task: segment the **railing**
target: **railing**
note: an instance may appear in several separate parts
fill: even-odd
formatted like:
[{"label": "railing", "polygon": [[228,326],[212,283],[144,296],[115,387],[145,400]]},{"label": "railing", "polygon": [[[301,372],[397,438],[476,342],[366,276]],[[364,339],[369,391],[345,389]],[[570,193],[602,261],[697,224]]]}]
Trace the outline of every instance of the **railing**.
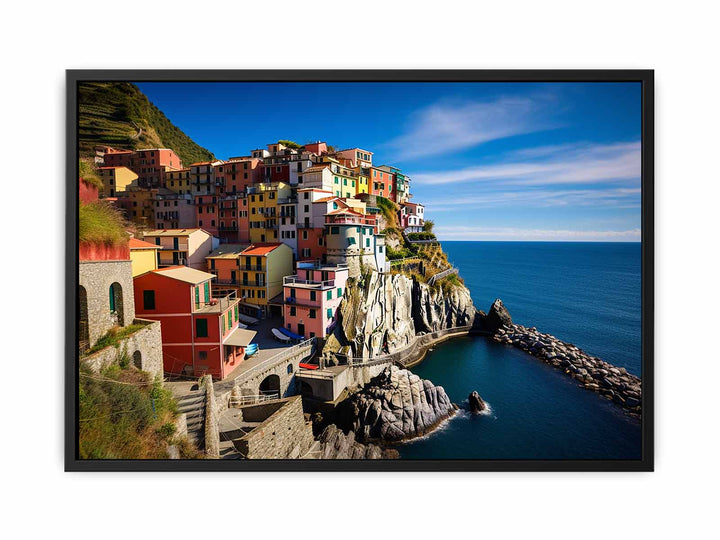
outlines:
[{"label": "railing", "polygon": [[312,350],[316,343],[316,338],[311,338],[293,346],[285,349],[279,353],[270,358],[265,360],[233,379],[225,382],[219,383],[215,386],[231,387],[239,384],[256,376],[272,366],[284,361],[288,358],[296,355],[306,348]]},{"label": "railing", "polygon": [[458,273],[458,269],[452,267],[434,275],[429,278],[428,283],[429,285],[433,285],[437,281],[449,275]]},{"label": "railing", "polygon": [[346,263],[341,263],[331,264],[325,263],[320,259],[316,259],[308,261],[297,261],[297,269],[316,270],[327,268],[347,269],[350,266]]},{"label": "railing", "polygon": [[233,291],[224,297],[220,298],[211,298],[209,302],[202,302],[199,306],[195,305],[195,311],[207,311],[222,312],[227,310],[233,302],[234,303],[237,299],[237,291]]},{"label": "railing", "polygon": [[335,287],[335,280],[331,280],[319,281],[302,279],[297,276],[285,276],[283,279],[283,285],[290,285],[295,284],[306,285],[315,288]]},{"label": "railing", "polygon": [[258,395],[251,395],[231,396],[229,402],[230,406],[241,406],[254,404],[269,401],[280,399],[279,392],[270,392],[266,393],[262,393]]},{"label": "railing", "polygon": [[356,217],[342,217],[336,216],[334,217],[328,217],[325,221],[325,225],[344,224],[350,224],[372,226],[374,227],[377,224],[375,219]]},{"label": "railing", "polygon": [[248,264],[238,267],[242,270],[259,271],[263,271],[265,270],[262,265],[246,265]]},{"label": "railing", "polygon": [[277,204],[281,205],[286,204],[292,204],[297,203],[297,198],[295,197],[288,197],[284,198],[280,198],[277,200]]},{"label": "railing", "polygon": [[413,341],[405,347],[397,351],[383,355],[365,358],[366,357],[356,357],[345,355],[338,355],[345,357],[349,365],[354,366],[369,366],[387,363],[396,363],[402,366],[406,364],[405,359],[409,356],[413,355],[418,348],[427,346],[442,337],[465,333],[469,332],[472,327],[469,325],[447,328],[419,336],[416,335]]}]

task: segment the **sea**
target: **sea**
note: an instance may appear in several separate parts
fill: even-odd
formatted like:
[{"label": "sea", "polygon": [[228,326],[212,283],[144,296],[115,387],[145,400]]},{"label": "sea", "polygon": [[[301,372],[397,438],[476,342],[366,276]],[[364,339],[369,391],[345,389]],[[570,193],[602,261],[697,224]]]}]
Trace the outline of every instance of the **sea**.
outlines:
[{"label": "sea", "polygon": [[[514,347],[495,343],[483,337],[459,337],[438,345],[411,371],[443,387],[453,402],[461,406],[461,412],[428,435],[397,447],[402,459],[540,459],[544,460],[637,459],[641,458],[641,423],[618,406],[594,393],[579,387],[576,381],[554,368]],[[641,377],[641,243],[467,242],[441,242],[449,260],[458,268],[477,308],[487,312],[495,298],[501,298],[515,323],[535,327]],[[489,410],[479,416],[464,411],[468,396],[475,389],[489,405]]]}]

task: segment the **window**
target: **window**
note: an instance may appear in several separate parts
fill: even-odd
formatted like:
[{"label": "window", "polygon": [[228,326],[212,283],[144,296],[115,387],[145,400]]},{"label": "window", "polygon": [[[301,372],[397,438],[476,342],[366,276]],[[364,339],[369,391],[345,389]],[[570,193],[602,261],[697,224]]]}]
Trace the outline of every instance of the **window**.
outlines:
[{"label": "window", "polygon": [[334,177],[334,182],[335,184],[339,184],[339,180],[338,177]]},{"label": "window", "polygon": [[308,232],[305,230],[303,230],[302,234],[303,240],[307,240],[308,238]]},{"label": "window", "polygon": [[316,310],[314,309],[310,309],[309,312],[309,318],[311,319],[315,319],[316,317]]},{"label": "window", "polygon": [[366,247],[370,247],[370,238],[366,238]]},{"label": "window", "polygon": [[342,288],[338,288],[337,291],[337,296],[338,298],[342,297]]},{"label": "window", "polygon": [[292,306],[290,308],[290,316],[296,316],[296,307]]},{"label": "window", "polygon": [[330,290],[328,290],[326,294],[326,298],[327,300],[331,300],[332,298],[332,291]]},{"label": "window", "polygon": [[326,314],[328,319],[332,319],[332,309],[328,308]]},{"label": "window", "polygon": [[348,245],[355,245],[356,243],[356,239],[353,237],[349,237],[348,240]]},{"label": "window", "polygon": [[143,310],[155,310],[155,290],[144,290],[143,293]]},{"label": "window", "polygon": [[200,361],[204,361],[207,360],[207,351],[199,351],[198,353],[198,357]]},{"label": "window", "polygon": [[316,291],[312,290],[310,292],[310,299],[311,301],[315,301],[316,299]]},{"label": "window", "polygon": [[335,226],[333,226],[332,228],[331,226],[330,233],[333,234],[339,234],[339,227]]},{"label": "window", "polygon": [[196,333],[196,337],[200,338],[203,337],[208,337],[208,323],[207,319],[202,318],[198,318],[195,325]]}]

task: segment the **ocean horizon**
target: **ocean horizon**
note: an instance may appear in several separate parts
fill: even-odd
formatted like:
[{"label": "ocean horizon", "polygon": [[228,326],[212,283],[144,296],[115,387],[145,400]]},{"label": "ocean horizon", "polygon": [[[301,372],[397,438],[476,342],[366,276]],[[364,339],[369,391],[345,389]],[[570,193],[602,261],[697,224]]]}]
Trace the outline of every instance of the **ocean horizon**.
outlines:
[{"label": "ocean horizon", "polygon": [[[641,454],[641,423],[614,403],[580,387],[577,382],[556,369],[514,347],[495,343],[483,337],[462,337],[437,345],[412,372],[443,387],[453,402],[462,406],[471,391],[476,390],[490,404],[490,414],[476,416],[463,411],[428,436],[399,446],[401,457],[410,459],[638,459]],[[640,242],[443,241],[443,247],[470,291],[475,307],[486,312],[496,297],[502,299],[515,323],[535,327],[564,341],[571,342],[587,352],[639,376],[641,372]]]}]

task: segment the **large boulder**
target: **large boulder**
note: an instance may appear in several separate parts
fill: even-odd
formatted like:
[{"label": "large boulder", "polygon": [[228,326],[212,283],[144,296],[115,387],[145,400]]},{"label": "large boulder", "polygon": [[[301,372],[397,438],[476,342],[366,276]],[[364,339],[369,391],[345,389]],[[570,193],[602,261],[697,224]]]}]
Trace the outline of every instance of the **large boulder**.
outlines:
[{"label": "large boulder", "polygon": [[510,328],[513,324],[512,318],[503,303],[501,299],[496,299],[491,306],[490,311],[486,314],[481,311],[477,311],[473,325],[473,330],[484,332],[494,333],[503,328]]},{"label": "large boulder", "polygon": [[354,393],[339,406],[338,411],[339,423],[347,430],[353,431],[357,439],[363,441],[396,441],[413,438],[428,433],[442,421],[455,413],[455,408],[442,387],[436,386],[430,381],[422,379],[408,370],[401,369],[395,366],[388,366],[360,390]]},{"label": "large boulder", "polygon": [[399,457],[398,453],[395,449],[383,448],[374,444],[363,444],[355,440],[355,433],[351,431],[346,434],[334,424],[330,424],[323,431],[319,438],[321,449],[321,459],[395,459]]}]

